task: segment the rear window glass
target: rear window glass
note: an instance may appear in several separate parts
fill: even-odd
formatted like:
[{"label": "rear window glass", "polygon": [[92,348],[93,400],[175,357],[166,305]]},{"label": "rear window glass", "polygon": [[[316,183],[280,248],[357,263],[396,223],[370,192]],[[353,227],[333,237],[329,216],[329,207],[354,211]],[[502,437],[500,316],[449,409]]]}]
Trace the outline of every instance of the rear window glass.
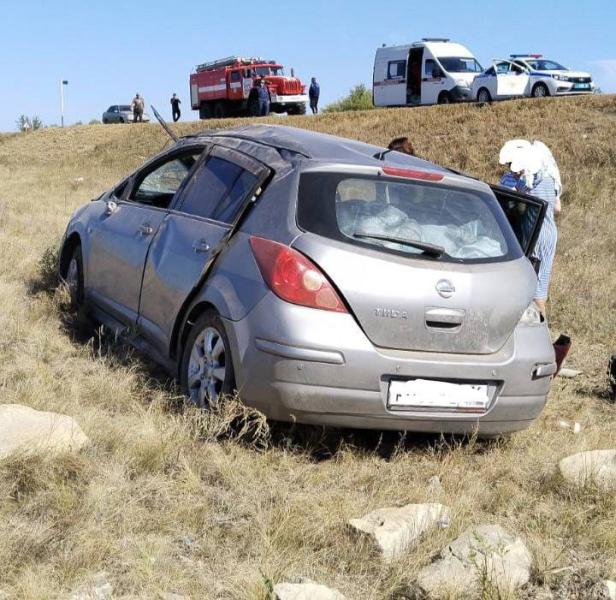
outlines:
[{"label": "rear window glass", "polygon": [[298,212],[298,224],[302,229],[321,235],[350,243],[415,257],[424,257],[430,254],[420,246],[427,245],[443,250],[439,260],[459,262],[487,262],[508,260],[522,256],[522,251],[500,207],[492,194],[458,189],[438,184],[369,177],[360,177],[328,173],[306,173],[301,176]]}]

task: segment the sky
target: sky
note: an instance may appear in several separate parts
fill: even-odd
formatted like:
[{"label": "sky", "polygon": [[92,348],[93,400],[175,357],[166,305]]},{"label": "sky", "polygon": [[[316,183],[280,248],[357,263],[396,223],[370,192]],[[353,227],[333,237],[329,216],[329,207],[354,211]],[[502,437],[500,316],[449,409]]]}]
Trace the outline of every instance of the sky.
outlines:
[{"label": "sky", "polygon": [[578,70],[590,71],[603,92],[616,92],[616,0],[529,0],[501,1],[419,0],[313,0],[309,2],[266,2],[193,0],[136,2],[124,0],[76,0],[30,1],[27,6],[13,0],[0,0],[2,31],[0,38],[0,131],[13,131],[19,115],[39,116],[45,125],[60,124],[60,81],[65,79],[65,120],[67,124],[99,118],[110,104],[129,103],[136,92],[142,93],[148,106],[153,103],[165,117],[170,117],[169,97],[175,91],[183,102],[182,120],[195,120],[199,115],[190,108],[188,76],[198,63],[232,55],[269,57],[295,70],[305,83],[314,75],[321,84],[321,106],[345,95],[355,85],[363,82],[370,87],[375,49],[379,46],[414,42],[424,37],[448,37],[467,46],[484,65],[494,58],[522,52],[540,53]]}]

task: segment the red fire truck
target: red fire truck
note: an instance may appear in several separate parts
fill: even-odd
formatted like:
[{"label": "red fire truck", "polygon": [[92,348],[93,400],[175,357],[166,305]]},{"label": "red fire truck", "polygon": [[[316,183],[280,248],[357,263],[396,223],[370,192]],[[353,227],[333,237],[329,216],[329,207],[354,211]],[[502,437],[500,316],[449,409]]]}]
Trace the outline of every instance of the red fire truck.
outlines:
[{"label": "red fire truck", "polygon": [[190,74],[190,92],[192,109],[199,110],[200,119],[217,118],[232,116],[259,115],[259,110],[256,86],[257,81],[262,78],[270,91],[271,101],[270,110],[274,112],[293,114],[304,114],[306,110],[306,102],[305,85],[291,73],[290,77],[285,75],[283,66],[275,61],[256,58],[246,58],[233,56],[197,65],[195,73]]}]

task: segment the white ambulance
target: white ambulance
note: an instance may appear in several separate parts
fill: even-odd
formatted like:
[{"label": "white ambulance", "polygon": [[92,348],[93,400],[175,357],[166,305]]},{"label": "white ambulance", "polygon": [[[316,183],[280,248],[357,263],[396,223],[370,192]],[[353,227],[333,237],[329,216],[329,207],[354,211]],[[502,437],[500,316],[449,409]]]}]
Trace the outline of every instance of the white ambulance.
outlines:
[{"label": "white ambulance", "polygon": [[408,45],[384,46],[376,50],[373,78],[373,102],[376,107],[439,104],[472,100],[471,87],[473,79],[484,70],[471,52],[461,44],[451,42],[446,38],[424,38],[420,41]]}]

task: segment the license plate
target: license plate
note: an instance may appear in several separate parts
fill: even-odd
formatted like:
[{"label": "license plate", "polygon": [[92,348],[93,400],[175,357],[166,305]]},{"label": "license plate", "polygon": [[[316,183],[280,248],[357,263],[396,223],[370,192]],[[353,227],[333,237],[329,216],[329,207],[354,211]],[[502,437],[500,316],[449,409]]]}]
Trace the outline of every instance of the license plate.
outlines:
[{"label": "license plate", "polygon": [[421,379],[414,380],[402,381],[394,380],[390,382],[388,393],[388,408],[395,409],[431,408],[436,409],[457,409],[477,412],[486,410],[490,401],[487,384],[461,384]]},{"label": "license plate", "polygon": [[590,88],[590,84],[586,83],[577,83],[579,84],[574,84],[574,89],[584,89],[582,90],[588,89]]}]

